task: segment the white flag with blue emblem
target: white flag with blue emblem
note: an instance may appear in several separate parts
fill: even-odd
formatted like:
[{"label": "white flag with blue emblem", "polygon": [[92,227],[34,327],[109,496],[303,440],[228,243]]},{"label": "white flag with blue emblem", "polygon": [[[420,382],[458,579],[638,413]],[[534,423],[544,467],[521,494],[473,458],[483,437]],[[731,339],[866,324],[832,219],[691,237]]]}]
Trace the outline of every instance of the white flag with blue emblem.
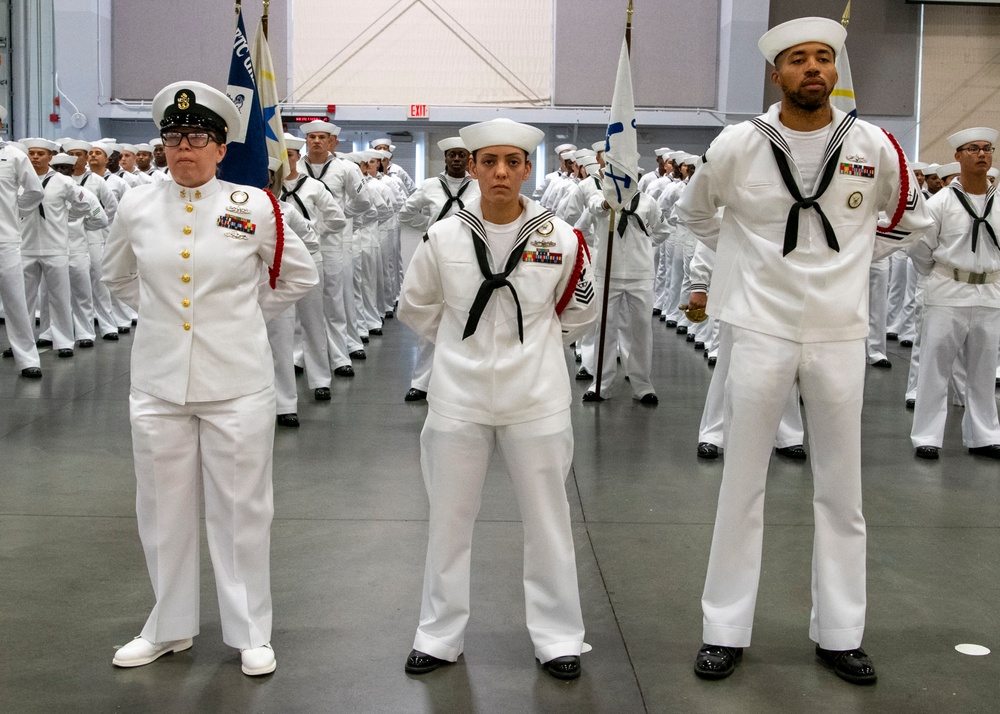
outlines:
[{"label": "white flag with blue emblem", "polygon": [[848,114],[857,115],[855,96],[848,54],[845,45],[837,55],[835,64],[839,77],[838,82],[831,94],[830,101],[833,106]]},{"label": "white flag with blue emblem", "polygon": [[276,193],[280,190],[283,179],[290,171],[287,150],[284,139],[284,132],[272,59],[267,40],[261,25],[258,25],[254,41],[252,61],[257,77],[257,88],[265,124],[264,129],[268,156],[279,160],[282,164],[281,168],[275,172],[275,181],[272,185],[272,190]]},{"label": "white flag with blue emblem", "polygon": [[623,39],[605,144],[605,165],[603,183],[603,193],[610,207],[617,212],[628,205],[638,190],[638,153],[634,100],[628,45]]}]

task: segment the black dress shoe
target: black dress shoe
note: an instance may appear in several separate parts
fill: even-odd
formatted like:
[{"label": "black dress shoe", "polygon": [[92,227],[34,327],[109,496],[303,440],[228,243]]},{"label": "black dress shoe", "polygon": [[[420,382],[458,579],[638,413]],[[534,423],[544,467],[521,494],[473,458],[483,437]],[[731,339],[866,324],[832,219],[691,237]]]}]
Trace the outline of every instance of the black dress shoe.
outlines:
[{"label": "black dress shoe", "polygon": [[909,410],[911,410],[915,409],[915,399],[906,399],[905,402],[905,408]]},{"label": "black dress shoe", "polygon": [[665,326],[668,328],[673,328],[677,327],[677,323],[676,321],[671,319],[667,319],[666,321],[665,319]]},{"label": "black dress shoe", "polygon": [[94,345],[94,341],[89,339],[84,339],[78,341],[77,345],[81,348],[92,348]]},{"label": "black dress shoe", "polygon": [[542,667],[552,676],[557,679],[564,680],[571,680],[579,678],[581,671],[580,657],[579,655],[557,657],[542,664]]},{"label": "black dress shoe", "polygon": [[368,336],[362,336],[361,338],[361,342],[364,344],[369,344],[370,340]]},{"label": "black dress shoe", "polygon": [[657,395],[654,393],[647,393],[640,398],[639,401],[641,404],[649,406],[654,406],[658,405],[659,401]]},{"label": "black dress shoe", "polygon": [[425,400],[427,396],[427,392],[416,388],[410,388],[404,397],[404,401],[409,402],[413,402]]},{"label": "black dress shoe", "polygon": [[872,367],[886,369],[891,368],[892,366],[891,362],[887,359],[884,358],[877,361],[871,365]]},{"label": "black dress shoe", "polygon": [[59,358],[72,358],[74,353],[73,350],[74,349],[64,348],[58,350],[57,354]]},{"label": "black dress shoe", "polygon": [[666,322],[666,316],[665,314],[661,314],[659,318],[660,321],[662,322]]},{"label": "black dress shoe", "polygon": [[604,397],[598,396],[596,392],[588,391],[584,393],[582,398],[583,402],[599,402],[604,401]]},{"label": "black dress shoe", "polygon": [[692,332],[686,334],[686,342],[695,342],[696,338],[695,334]]},{"label": "black dress shoe", "polygon": [[863,685],[874,684],[877,680],[875,669],[868,655],[860,648],[844,651],[824,650],[817,645],[815,650],[818,658],[834,669],[834,673],[840,678],[852,683]]},{"label": "black dress shoe", "polygon": [[299,420],[296,413],[290,413],[286,414],[281,414],[277,415],[276,420],[277,425],[282,427],[297,428],[300,426]]},{"label": "black dress shoe", "polygon": [[902,347],[911,348],[913,345],[913,341],[908,339],[902,339],[904,340],[900,340],[899,345]]},{"label": "black dress shoe", "polygon": [[939,457],[939,451],[938,447],[930,446],[918,446],[915,450],[915,456],[919,458],[930,460],[937,460]]},{"label": "black dress shoe", "polygon": [[13,353],[12,348],[8,347],[3,351],[2,356],[4,358],[11,358],[13,357]]},{"label": "black dress shoe", "polygon": [[697,655],[694,667],[695,674],[703,679],[716,680],[725,678],[731,675],[735,669],[736,665],[742,658],[744,648],[734,648],[703,644]]},{"label": "black dress shoe", "polygon": [[131,320],[131,324],[132,326],[136,326],[138,321],[137,318],[132,318]]},{"label": "black dress shoe", "polygon": [[652,312],[653,317],[657,317],[662,314],[662,310],[658,308],[654,308]]},{"label": "black dress shoe", "polygon": [[717,459],[719,455],[719,448],[714,444],[706,442],[699,442],[697,449],[697,454],[698,458],[709,460]]},{"label": "black dress shoe", "polygon": [[345,365],[334,369],[333,374],[339,377],[354,377],[355,373],[351,365]]},{"label": "black dress shoe", "polygon": [[42,377],[42,372],[40,368],[36,367],[29,367],[21,370],[21,375],[26,378],[33,379],[38,379]]},{"label": "black dress shoe", "polygon": [[122,327],[118,327],[116,331],[120,334],[129,334],[131,330],[130,326],[126,326]]},{"label": "black dress shoe", "polygon": [[35,342],[37,347],[51,347],[54,343],[48,339],[39,339]]},{"label": "black dress shoe", "polygon": [[685,326],[681,325],[682,326],[677,326],[676,330],[676,334],[681,335],[686,335],[689,329]]},{"label": "black dress shoe", "polygon": [[778,455],[795,460],[807,460],[807,455],[802,445],[793,445],[786,447],[776,448],[775,451]]},{"label": "black dress shoe", "polygon": [[367,357],[366,353],[363,349],[359,349],[349,353],[349,355],[352,359],[365,360]]},{"label": "black dress shoe", "polygon": [[394,319],[394,313],[391,311],[386,311],[384,314],[384,318],[387,319]]},{"label": "black dress shoe", "polygon": [[706,344],[702,341],[697,341],[696,339],[694,346],[695,350],[704,350]]},{"label": "black dress shoe", "polygon": [[578,381],[580,381],[592,379],[592,375],[588,372],[586,368],[581,367],[576,374],[575,379]]},{"label": "black dress shoe", "polygon": [[382,336],[383,332],[382,328],[374,328],[369,331],[369,335]]},{"label": "black dress shoe", "polygon": [[995,459],[1000,459],[1000,445],[996,444],[980,447],[971,447],[967,450],[971,455],[983,456]]},{"label": "black dress shoe", "polygon": [[575,362],[577,363],[581,363],[582,361],[582,354],[580,353],[576,353],[575,356]]},{"label": "black dress shoe", "polygon": [[887,332],[886,337],[887,341],[897,341],[898,339],[898,334],[894,332]]},{"label": "black dress shoe", "polygon": [[294,372],[296,375],[300,375],[304,373],[304,367],[298,365],[294,365]]},{"label": "black dress shoe", "polygon": [[713,367],[716,366],[717,362],[717,356],[709,356],[707,359],[707,363],[709,367]]},{"label": "black dress shoe", "polygon": [[314,389],[314,397],[316,401],[327,401],[331,400],[331,392],[330,388],[324,387]]},{"label": "black dress shoe", "polygon": [[405,672],[409,674],[420,675],[431,672],[444,665],[451,664],[449,661],[437,658],[414,649],[410,652],[405,664]]},{"label": "black dress shoe", "polygon": [[119,341],[119,337],[117,332],[113,332],[103,335],[102,336],[102,340],[109,341]]}]

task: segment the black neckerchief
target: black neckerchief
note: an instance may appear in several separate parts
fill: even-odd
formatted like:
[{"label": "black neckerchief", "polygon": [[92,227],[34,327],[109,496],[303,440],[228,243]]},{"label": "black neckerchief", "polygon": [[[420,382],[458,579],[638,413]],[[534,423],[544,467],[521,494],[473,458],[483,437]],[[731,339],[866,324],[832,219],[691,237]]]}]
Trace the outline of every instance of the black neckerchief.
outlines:
[{"label": "black neckerchief", "polygon": [[[44,206],[40,203],[38,207],[38,211],[40,216],[42,220],[46,219],[45,211],[44,210]],[[44,190],[52,177],[51,174],[44,179],[41,183],[43,190]]]},{"label": "black neckerchief", "polygon": [[784,237],[782,255],[786,256],[796,248],[798,236],[799,214],[803,208],[813,208],[820,217],[828,246],[838,253],[840,249],[835,232],[818,201],[829,187],[836,172],[844,139],[851,128],[856,118],[847,114],[833,132],[828,142],[823,162],[824,168],[814,196],[803,197],[790,169],[789,160],[791,152],[786,141],[779,131],[759,117],[750,121],[768,139],[778,167],[783,183],[795,202],[792,206],[787,217]]},{"label": "black neckerchief", "polygon": [[617,226],[618,236],[624,238],[627,227],[628,218],[633,217],[644,234],[648,236],[648,232],[640,216],[636,214],[640,199],[640,193],[637,192],[631,201],[628,207],[620,212],[620,219]]},{"label": "black neckerchief", "polygon": [[985,207],[983,216],[977,216],[970,199],[965,190],[957,180],[948,185],[953,190],[961,205],[973,220],[972,231],[971,249],[974,254],[977,250],[980,225],[984,226],[994,244],[1000,249],[1000,244],[993,226],[987,220],[991,213],[996,192],[995,185],[990,187],[986,195]]},{"label": "black neckerchief", "polygon": [[450,191],[446,180],[443,175],[438,177],[440,184],[446,195],[447,200],[434,222],[439,221],[446,217],[454,204],[457,203],[460,210],[464,209],[465,205],[461,197],[472,181],[466,176],[456,195],[453,196]]},{"label": "black neckerchief", "polygon": [[298,195],[298,192],[305,182],[307,177],[303,176],[291,190],[290,190],[283,186],[283,190],[281,195],[280,200],[285,201],[290,197],[294,200],[303,216],[307,221],[311,219],[301,199]]},{"label": "black neckerchief", "polygon": [[517,293],[508,278],[521,261],[523,252],[531,234],[544,223],[553,219],[555,215],[550,211],[544,210],[533,218],[528,219],[518,232],[517,242],[508,257],[503,271],[495,274],[491,272],[487,254],[488,246],[485,229],[480,218],[464,209],[455,215],[470,228],[478,265],[484,278],[469,313],[469,317],[463,335],[463,340],[475,333],[482,315],[485,310],[494,291],[503,287],[509,287],[516,306],[519,340],[523,345],[523,325],[522,312]]},{"label": "black neckerchief", "polygon": [[324,165],[322,170],[318,176],[314,174],[311,163],[307,159],[304,163],[307,174],[311,177],[320,181],[332,196],[334,196],[333,190],[324,182],[322,180],[332,163],[334,158],[330,158]]}]

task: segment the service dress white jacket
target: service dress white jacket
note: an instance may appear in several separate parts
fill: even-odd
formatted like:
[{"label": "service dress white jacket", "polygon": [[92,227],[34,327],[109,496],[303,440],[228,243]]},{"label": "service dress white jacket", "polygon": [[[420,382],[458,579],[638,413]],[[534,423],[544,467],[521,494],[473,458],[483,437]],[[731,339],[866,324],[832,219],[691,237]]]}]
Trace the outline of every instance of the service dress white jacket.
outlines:
[{"label": "service dress white jacket", "polygon": [[264,390],[274,382],[274,369],[264,319],[279,314],[319,281],[315,265],[302,240],[285,224],[283,253],[275,289],[268,285],[268,268],[274,265],[277,221],[271,201],[263,191],[213,179],[201,187],[185,188],[172,181],[134,187],[123,197],[105,248],[102,279],[116,296],[138,312],[141,327],[136,333],[131,356],[131,384],[138,390],[175,404],[232,399]]}]

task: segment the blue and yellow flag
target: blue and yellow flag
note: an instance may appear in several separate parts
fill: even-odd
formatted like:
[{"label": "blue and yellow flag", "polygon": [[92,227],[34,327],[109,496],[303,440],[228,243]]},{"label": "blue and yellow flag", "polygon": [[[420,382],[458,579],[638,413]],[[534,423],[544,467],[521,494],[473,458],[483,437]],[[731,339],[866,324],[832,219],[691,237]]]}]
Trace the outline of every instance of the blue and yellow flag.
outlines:
[{"label": "blue and yellow flag", "polygon": [[241,117],[241,129],[228,144],[226,156],[220,165],[222,180],[264,189],[269,185],[268,162],[268,152],[265,134],[265,125],[251,55],[251,47],[246,35],[242,12],[237,10],[237,24],[227,88],[227,94],[237,107]]}]

